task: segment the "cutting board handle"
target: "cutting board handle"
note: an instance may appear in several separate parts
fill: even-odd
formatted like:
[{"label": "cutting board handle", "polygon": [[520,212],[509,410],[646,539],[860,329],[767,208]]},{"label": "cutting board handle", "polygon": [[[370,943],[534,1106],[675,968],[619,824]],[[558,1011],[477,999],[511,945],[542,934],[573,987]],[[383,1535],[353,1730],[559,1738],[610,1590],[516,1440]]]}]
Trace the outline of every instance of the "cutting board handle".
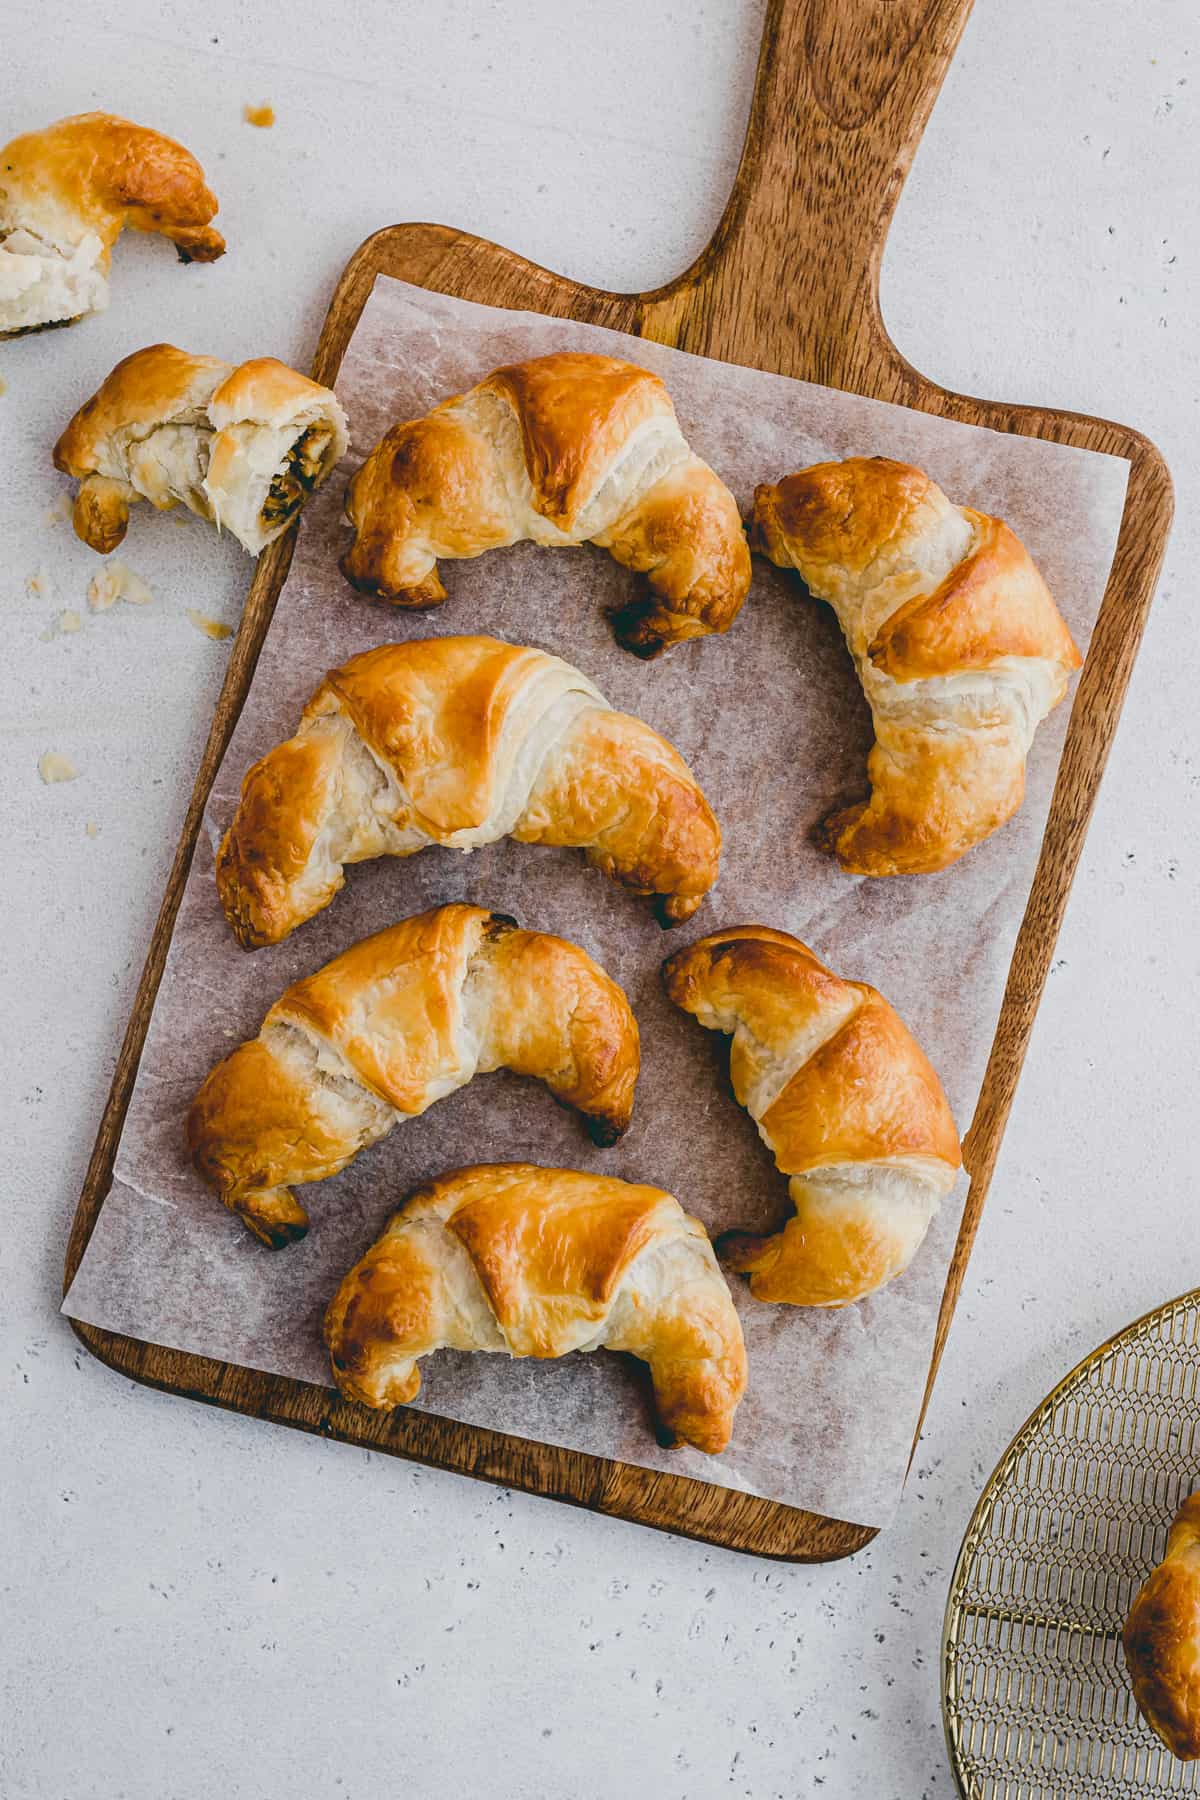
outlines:
[{"label": "cutting board handle", "polygon": [[[908,370],[887,337],[879,310],[878,280],[886,234],[908,168],[966,20],[972,0],[769,0],[744,151],[730,200],[712,241],[692,269],[651,299],[684,345],[702,318],[707,355],[736,357],[736,342],[752,337],[765,349],[765,365],[829,385],[862,391],[869,365],[873,392],[878,392],[880,354],[896,366],[897,398],[906,398]],[[657,337],[659,322],[651,316],[643,328]]]}]

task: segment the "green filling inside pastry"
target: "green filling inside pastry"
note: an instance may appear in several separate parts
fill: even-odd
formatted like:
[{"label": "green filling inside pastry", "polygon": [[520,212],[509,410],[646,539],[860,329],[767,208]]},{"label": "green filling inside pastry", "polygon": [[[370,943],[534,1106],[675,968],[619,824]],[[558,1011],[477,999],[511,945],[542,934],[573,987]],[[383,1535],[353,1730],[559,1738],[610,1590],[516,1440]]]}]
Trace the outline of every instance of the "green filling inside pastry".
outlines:
[{"label": "green filling inside pastry", "polygon": [[313,490],[321,471],[323,457],[333,435],[330,426],[319,421],[305,430],[293,446],[283,467],[273,478],[261,514],[264,525],[271,527],[284,523],[300,508],[308,494]]}]

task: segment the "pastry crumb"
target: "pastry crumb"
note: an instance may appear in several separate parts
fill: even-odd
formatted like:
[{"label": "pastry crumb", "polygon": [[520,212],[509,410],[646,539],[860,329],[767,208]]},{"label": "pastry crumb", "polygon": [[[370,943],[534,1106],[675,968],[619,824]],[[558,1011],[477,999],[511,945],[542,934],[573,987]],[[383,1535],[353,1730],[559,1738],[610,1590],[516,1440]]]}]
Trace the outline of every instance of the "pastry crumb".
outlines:
[{"label": "pastry crumb", "polygon": [[53,524],[64,521],[70,517],[72,509],[69,498],[63,494],[46,510],[45,519],[46,524]]},{"label": "pastry crumb", "polygon": [[82,627],[82,618],[79,612],[73,609],[66,609],[40,634],[41,641],[46,642],[51,641],[61,635],[78,633]]},{"label": "pastry crumb", "polygon": [[243,115],[246,123],[258,128],[269,128],[275,125],[276,119],[274,107],[267,103],[255,106],[245,105]]},{"label": "pastry crumb", "polygon": [[99,826],[93,821],[88,821],[85,825],[85,835],[91,839],[95,839],[99,834]]},{"label": "pastry crumb", "polygon": [[232,627],[219,620],[206,616],[196,609],[188,608],[186,616],[196,629],[213,640],[219,641],[229,638],[232,634]]},{"label": "pastry crumb", "polygon": [[44,571],[39,571],[27,577],[26,588],[30,597],[37,599],[48,598],[54,593],[52,578]]},{"label": "pastry crumb", "polygon": [[87,593],[88,605],[93,612],[108,611],[119,599],[138,605],[150,604],[154,597],[148,585],[123,562],[111,561],[89,582]]},{"label": "pastry crumb", "polygon": [[80,772],[65,754],[48,750],[38,761],[38,772],[43,783],[48,785],[75,780]]},{"label": "pastry crumb", "polygon": [[0,377],[0,396],[3,396],[7,391],[7,384],[3,377]]}]

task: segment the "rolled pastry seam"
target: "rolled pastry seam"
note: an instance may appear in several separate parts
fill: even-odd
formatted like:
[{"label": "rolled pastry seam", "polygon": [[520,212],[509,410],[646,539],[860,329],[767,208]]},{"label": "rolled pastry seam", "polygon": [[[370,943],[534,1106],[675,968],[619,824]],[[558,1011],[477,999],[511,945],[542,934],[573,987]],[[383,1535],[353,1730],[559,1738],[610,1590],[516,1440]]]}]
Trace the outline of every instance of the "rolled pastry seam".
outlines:
[{"label": "rolled pastry seam", "polygon": [[780,567],[796,569],[811,593],[834,608],[872,713],[876,738],[867,763],[871,797],[835,812],[824,821],[818,839],[849,872],[875,876],[937,872],[951,864],[1004,824],[1023,802],[1026,761],[1038,724],[1062,699],[1080,655],[1030,554],[1003,521],[954,504],[923,471],[879,456],[818,465],[756,490],[751,543]]},{"label": "rolled pastry seam", "polygon": [[520,929],[510,918],[454,903],[417,915],[357,943],[324,967],[288,988],[267,1014],[257,1036],[236,1048],[211,1071],[194,1099],[186,1124],[188,1150],[201,1177],[262,1241],[278,1248],[304,1235],[308,1219],[291,1186],[329,1178],[407,1117],[415,1117],[480,1074],[503,1068],[542,1080],[560,1103],[579,1112],[594,1142],[611,1145],[629,1125],[640,1062],[638,1029],[623,990],[581,948],[559,937]]},{"label": "rolled pastry seam", "polygon": [[297,733],[253,766],[244,780],[239,806],[217,857],[217,886],[225,914],[244,948],[277,942],[331,901],[344,883],[344,865],[384,855],[407,856],[435,844],[467,852],[502,838],[582,849],[596,868],[638,894],[653,895],[661,922],[668,926],[693,915],[718,876],[720,828],[690,769],[670,744],[639,719],[614,711],[586,676],[556,656],[484,637],[448,637],[388,645],[363,653],[327,676],[306,707]]},{"label": "rolled pastry seam", "polygon": [[710,935],[668,959],[663,971],[668,996],[707,1028],[731,1035],[730,1077],[736,1098],[747,1109],[788,1184],[795,1215],[773,1235],[728,1232],[717,1245],[725,1262],[751,1277],[751,1292],[762,1301],[825,1307],[848,1305],[887,1284],[908,1267],[942,1198],[953,1189],[962,1160],[950,1107],[935,1072],[894,1008],[873,988],[838,977],[791,935],[751,924]]},{"label": "rolled pastry seam", "polygon": [[344,1396],[376,1409],[410,1403],[420,1390],[419,1359],[442,1348],[548,1359],[604,1347],[648,1362],[666,1442],[686,1442],[710,1455],[725,1449],[746,1380],[745,1348],[738,1316],[702,1225],[664,1191],[585,1172],[502,1163],[454,1170],[415,1192],[341,1284],[326,1313],[325,1333],[334,1379]]},{"label": "rolled pastry seam", "polygon": [[198,516],[227,529],[254,555],[276,539],[345,453],[348,437],[345,416],[335,394],[272,358],[255,359],[236,367],[163,344],[140,350],[118,364],[94,396],[75,415],[54,448],[54,465],[81,482],[74,510],[75,532],[94,549],[108,555],[124,537],[130,505],[143,498],[162,510],[182,503]]},{"label": "rolled pastry seam", "polygon": [[495,370],[468,393],[450,398],[422,418],[397,424],[375,446],[348,486],[346,512],[356,537],[340,563],[348,581],[363,591],[408,607],[429,607],[445,598],[437,561],[469,558],[525,540],[549,548],[593,543],[647,578],[649,594],[616,614],[618,641],[645,657],[688,638],[727,630],[745,600],[750,578],[749,554],[735,500],[715,472],[693,452],[684,437],[664,383],[644,368],[599,355],[557,353]]}]

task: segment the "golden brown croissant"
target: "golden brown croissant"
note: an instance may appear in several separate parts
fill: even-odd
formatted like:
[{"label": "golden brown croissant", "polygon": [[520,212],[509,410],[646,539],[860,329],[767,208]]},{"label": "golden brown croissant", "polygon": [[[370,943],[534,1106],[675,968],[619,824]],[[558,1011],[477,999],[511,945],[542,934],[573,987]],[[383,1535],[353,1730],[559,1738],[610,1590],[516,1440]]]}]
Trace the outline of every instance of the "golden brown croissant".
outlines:
[{"label": "golden brown croissant", "polygon": [[344,883],[343,864],[384,855],[407,856],[436,843],[468,851],[501,838],[584,848],[595,866],[638,893],[658,895],[665,924],[690,917],[717,877],[720,829],[688,767],[668,743],[637,718],[613,711],[586,676],[554,656],[484,637],[447,637],[385,646],[361,654],[327,676],[306,707],[297,734],[268,753],[245,777],[238,811],[217,855],[217,883],[223,909],[239,941],[248,948],[274,943],[328,904]]},{"label": "golden brown croissant", "polygon": [[731,1034],[730,1076],[737,1099],[749,1112],[788,1183],[795,1216],[773,1237],[729,1233],[718,1246],[726,1262],[751,1275],[751,1291],[759,1300],[826,1307],[844,1306],[880,1288],[909,1267],[941,1198],[953,1187],[962,1158],[953,1120],[937,1075],[893,1008],[873,988],[835,976],[798,939],[762,926],[742,926],[708,936],[666,961],[663,972],[669,998],[708,1028]]},{"label": "golden brown croissant", "polygon": [[666,1191],[596,1175],[524,1164],[498,1164],[459,1169],[416,1191],[342,1283],[326,1314],[325,1331],[335,1383],[346,1396],[378,1409],[409,1403],[420,1389],[417,1359],[444,1347],[546,1359],[603,1347],[632,1354],[649,1363],[658,1412],[670,1435],[710,1454],[725,1449],[747,1377],[741,1324],[703,1228]]},{"label": "golden brown croissant", "polygon": [[1145,1719],[1175,1756],[1186,1761],[1200,1757],[1200,1495],[1199,1491],[1186,1498],[1171,1527],[1164,1560],[1153,1570],[1134,1600],[1123,1634],[1123,1644],[1136,1702]]},{"label": "golden brown croissant", "polygon": [[643,368],[601,356],[561,352],[498,369],[467,393],[445,401],[422,419],[398,424],[377,444],[349,485],[346,510],[357,537],[340,565],[354,586],[407,607],[430,607],[446,597],[435,567],[439,558],[462,559],[525,540],[550,547],[596,543],[624,566],[647,575],[652,595],[629,606],[616,619],[617,636],[634,653],[651,657],[674,642],[728,629],[746,597],[750,578],[749,554],[734,499],[715,473],[688,448],[663,382]]},{"label": "golden brown croissant", "polygon": [[76,534],[98,552],[110,554],[125,537],[131,504],[144,497],[161,510],[182,503],[197,515],[230,531],[254,555],[279,536],[344,454],[348,443],[345,415],[334,393],[272,358],[253,359],[237,367],[161,344],[139,350],[116,365],[99,389],[75,414],[53,449],[54,466],[82,482],[73,511]]},{"label": "golden brown croissant", "polygon": [[289,1186],[331,1177],[404,1118],[416,1116],[481,1073],[503,1068],[542,1079],[561,1103],[580,1110],[594,1142],[611,1145],[629,1124],[639,1066],[638,1030],[624,993],[582,949],[557,937],[519,929],[512,920],[469,905],[448,905],[411,918],[361,941],[326,966],[290,987],[269,1011],[256,1038],[239,1046],[210,1073],[194,1099],[187,1121],[187,1143],[197,1170],[257,1237],[277,1248],[304,1235],[308,1217]]},{"label": "golden brown croissant", "polygon": [[112,248],[124,227],[163,234],[177,245],[181,261],[212,261],[224,253],[224,239],[209,224],[219,207],[195,158],[181,146],[157,132],[101,112],[74,116],[13,140],[0,153],[0,335],[11,335],[73,320],[108,307],[108,275]]},{"label": "golden brown croissant", "polygon": [[824,824],[823,839],[849,872],[875,876],[936,871],[949,865],[1003,824],[1022,804],[1026,758],[1038,723],[1061,700],[1081,657],[1030,555],[1003,521],[954,505],[922,471],[881,457],[816,465],[756,491],[750,542],[774,562],[798,571],[812,594],[834,607],[872,711],[876,740],[868,761],[871,798],[832,815]]}]

